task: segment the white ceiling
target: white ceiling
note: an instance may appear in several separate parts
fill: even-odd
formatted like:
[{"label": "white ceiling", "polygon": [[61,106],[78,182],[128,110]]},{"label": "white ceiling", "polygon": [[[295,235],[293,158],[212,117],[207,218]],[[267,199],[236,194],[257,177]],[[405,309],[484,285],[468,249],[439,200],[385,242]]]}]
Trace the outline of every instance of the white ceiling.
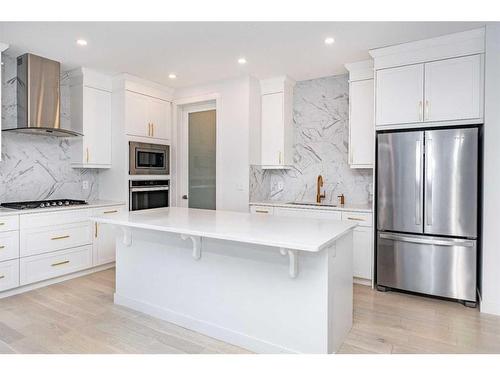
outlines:
[{"label": "white ceiling", "polygon": [[[260,78],[286,74],[297,80],[302,80],[343,73],[343,64],[369,58],[368,49],[431,37],[471,29],[485,24],[477,22],[231,22],[64,22],[0,22],[0,41],[12,45],[7,52],[14,56],[27,52],[38,54],[62,62],[64,69],[84,66],[110,73],[126,72],[173,87],[184,87],[250,74]],[[333,36],[337,42],[330,46],[323,44],[326,36]],[[79,38],[89,41],[86,47],[77,46],[75,40]],[[248,63],[242,67],[236,60],[242,56],[246,57]],[[171,81],[167,75],[174,71],[178,78]]]}]

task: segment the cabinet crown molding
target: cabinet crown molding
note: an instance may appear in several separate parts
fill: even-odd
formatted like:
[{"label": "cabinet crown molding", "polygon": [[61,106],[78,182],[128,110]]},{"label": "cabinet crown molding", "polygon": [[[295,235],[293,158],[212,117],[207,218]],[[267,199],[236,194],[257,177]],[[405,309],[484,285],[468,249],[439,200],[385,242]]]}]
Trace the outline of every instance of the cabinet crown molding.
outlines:
[{"label": "cabinet crown molding", "polygon": [[352,81],[362,80],[369,79],[374,79],[374,64],[372,59],[361,61],[358,62],[348,63],[343,66],[348,70],[349,74],[349,80]]},{"label": "cabinet crown molding", "polygon": [[67,72],[69,80],[70,86],[76,86],[81,85],[90,87],[110,92],[112,91],[112,77],[103,73],[84,67],[80,67],[75,69],[74,69]]},{"label": "cabinet crown molding", "polygon": [[293,89],[296,83],[296,81],[287,76],[281,76],[260,80],[261,92],[262,95],[276,93],[280,92],[284,92],[288,89]]},{"label": "cabinet crown molding", "polygon": [[123,73],[113,77],[113,91],[126,90],[153,97],[163,100],[171,102],[173,99],[174,89],[154,82],[143,79],[127,73]]},{"label": "cabinet crown molding", "polygon": [[446,35],[443,36],[406,43],[385,47],[370,50],[369,53],[374,59],[374,66],[375,70],[393,67],[420,63],[481,53],[485,53],[485,27]]}]

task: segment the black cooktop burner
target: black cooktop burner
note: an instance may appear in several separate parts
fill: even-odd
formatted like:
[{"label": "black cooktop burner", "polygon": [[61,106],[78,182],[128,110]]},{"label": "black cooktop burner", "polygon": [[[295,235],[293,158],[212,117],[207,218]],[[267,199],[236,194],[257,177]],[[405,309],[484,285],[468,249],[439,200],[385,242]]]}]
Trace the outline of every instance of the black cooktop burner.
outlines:
[{"label": "black cooktop burner", "polygon": [[22,210],[23,209],[45,208],[54,207],[58,207],[80,205],[84,205],[88,203],[83,200],[62,199],[60,200],[50,200],[36,201],[16,202],[12,202],[2,203],[1,206],[6,208]]}]

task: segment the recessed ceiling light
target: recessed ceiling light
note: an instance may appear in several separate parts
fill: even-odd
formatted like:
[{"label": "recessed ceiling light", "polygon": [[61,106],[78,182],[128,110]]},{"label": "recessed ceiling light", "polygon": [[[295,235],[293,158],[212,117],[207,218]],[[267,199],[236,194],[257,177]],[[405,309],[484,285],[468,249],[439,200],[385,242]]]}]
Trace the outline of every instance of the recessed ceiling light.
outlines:
[{"label": "recessed ceiling light", "polygon": [[173,79],[177,78],[176,74],[172,73],[171,72],[168,76],[168,78]]},{"label": "recessed ceiling light", "polygon": [[88,44],[86,40],[82,39],[79,39],[75,42],[79,45],[82,46],[86,46]]},{"label": "recessed ceiling light", "polygon": [[327,37],[324,41],[325,44],[330,45],[334,43],[335,41],[336,40],[332,37]]},{"label": "recessed ceiling light", "polygon": [[247,60],[243,57],[242,57],[238,59],[238,63],[244,65],[242,64],[246,64]]}]

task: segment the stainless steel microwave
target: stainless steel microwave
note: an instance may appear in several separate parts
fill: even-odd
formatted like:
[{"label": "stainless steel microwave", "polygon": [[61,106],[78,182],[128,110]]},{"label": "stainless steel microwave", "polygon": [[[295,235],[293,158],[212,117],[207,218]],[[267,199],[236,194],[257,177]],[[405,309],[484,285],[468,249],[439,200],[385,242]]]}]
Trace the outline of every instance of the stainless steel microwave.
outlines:
[{"label": "stainless steel microwave", "polygon": [[170,157],[169,152],[170,148],[168,145],[154,144],[138,142],[129,142],[129,175],[167,175],[170,173],[169,168]]}]

